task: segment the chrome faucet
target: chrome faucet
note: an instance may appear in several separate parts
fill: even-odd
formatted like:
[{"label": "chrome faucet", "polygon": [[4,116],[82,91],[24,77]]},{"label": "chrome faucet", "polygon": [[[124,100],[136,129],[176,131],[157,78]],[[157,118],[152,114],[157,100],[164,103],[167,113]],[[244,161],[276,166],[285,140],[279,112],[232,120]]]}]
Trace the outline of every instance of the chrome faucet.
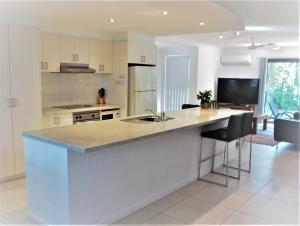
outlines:
[{"label": "chrome faucet", "polygon": [[155,112],[151,109],[146,109],[147,112],[151,112],[158,120],[159,121],[164,122],[166,117],[165,116],[165,112],[161,112],[160,116]]}]

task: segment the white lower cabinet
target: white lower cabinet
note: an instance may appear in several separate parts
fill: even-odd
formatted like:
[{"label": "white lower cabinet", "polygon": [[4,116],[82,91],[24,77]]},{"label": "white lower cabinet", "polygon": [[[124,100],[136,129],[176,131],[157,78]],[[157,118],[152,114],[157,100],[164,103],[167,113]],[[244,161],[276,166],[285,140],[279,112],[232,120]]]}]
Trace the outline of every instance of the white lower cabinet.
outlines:
[{"label": "white lower cabinet", "polygon": [[25,170],[24,165],[23,140],[22,132],[41,128],[41,91],[40,70],[39,66],[40,58],[40,34],[38,30],[32,27],[19,26],[13,25],[1,24],[1,37],[0,41],[1,45],[1,79],[0,86],[1,100],[0,105],[1,109],[0,126],[0,181],[4,179],[23,174]]},{"label": "white lower cabinet", "polygon": [[72,125],[73,123],[73,114],[71,113],[45,113],[43,116],[43,128],[49,128],[63,126]]}]

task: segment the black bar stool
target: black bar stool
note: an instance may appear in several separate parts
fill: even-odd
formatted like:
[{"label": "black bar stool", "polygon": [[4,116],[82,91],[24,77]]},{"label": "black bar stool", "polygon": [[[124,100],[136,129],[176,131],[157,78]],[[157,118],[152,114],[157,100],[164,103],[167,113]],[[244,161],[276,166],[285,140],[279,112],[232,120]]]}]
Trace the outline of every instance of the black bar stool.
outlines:
[{"label": "black bar stool", "polygon": [[[250,145],[249,160],[248,169],[242,169],[240,168],[241,171],[249,172],[250,174],[251,170],[251,166],[252,150],[252,141],[253,117],[254,113],[252,112],[246,112],[248,113],[244,113],[242,119],[241,137],[245,139],[246,136],[250,135]],[[229,168],[238,169],[237,167],[229,166]],[[224,155],[224,159],[225,159],[225,153]],[[224,160],[224,165],[225,165],[225,161]]]},{"label": "black bar stool", "polygon": [[[229,164],[228,166],[229,153],[228,146],[229,142],[236,140],[241,138],[242,119],[243,115],[239,115],[234,115],[230,116],[227,127],[202,133],[201,136],[201,142],[199,160],[198,176],[198,180],[201,180],[212,183],[225,186],[227,187],[228,185],[228,177],[238,179],[240,178],[240,174],[241,154],[240,141],[239,143],[238,172],[238,176],[236,177],[229,175],[228,172]],[[225,142],[226,163],[225,168],[226,166],[226,172],[225,174],[217,172],[214,172],[214,165],[216,141],[217,140]],[[210,172],[226,176],[226,180],[225,184],[223,184],[209,180],[204,179],[200,178],[201,172],[201,163],[204,161],[209,160],[207,159],[211,158],[211,168]],[[213,140],[213,148],[211,157],[204,159],[202,159],[202,138],[208,138]]]},{"label": "black bar stool", "polygon": [[189,104],[183,104],[182,107],[182,109],[187,109],[192,108],[201,107],[199,105]]}]

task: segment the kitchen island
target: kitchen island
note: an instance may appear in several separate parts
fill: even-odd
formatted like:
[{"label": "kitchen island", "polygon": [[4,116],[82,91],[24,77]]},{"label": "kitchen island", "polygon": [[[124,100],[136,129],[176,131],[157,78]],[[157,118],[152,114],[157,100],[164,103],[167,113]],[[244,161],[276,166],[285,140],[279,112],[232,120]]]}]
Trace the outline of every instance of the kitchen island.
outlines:
[{"label": "kitchen island", "polygon": [[[210,129],[223,127],[230,115],[240,114],[244,111],[226,109],[208,110],[194,108],[172,112],[167,112],[166,116],[174,118],[164,122],[130,122],[120,119],[110,120],[42,130],[24,133],[26,170],[29,208],[28,212],[31,217],[40,223],[53,224],[101,224],[110,223],[130,213],[195,180],[197,176],[198,157],[200,146],[200,132]],[[204,158],[210,155],[211,149],[211,144],[210,140],[203,139]],[[209,160],[203,164],[202,174],[209,173]],[[220,142],[217,146],[217,152],[223,151],[225,145]],[[215,163],[217,167],[222,164],[222,156],[218,156]],[[234,141],[230,146],[230,155],[235,149]]]}]

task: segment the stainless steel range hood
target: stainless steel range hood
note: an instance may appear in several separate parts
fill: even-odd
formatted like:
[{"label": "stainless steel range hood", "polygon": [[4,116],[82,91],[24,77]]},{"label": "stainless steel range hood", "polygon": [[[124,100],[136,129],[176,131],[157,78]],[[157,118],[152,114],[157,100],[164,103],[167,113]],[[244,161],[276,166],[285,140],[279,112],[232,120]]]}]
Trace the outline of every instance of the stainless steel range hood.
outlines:
[{"label": "stainless steel range hood", "polygon": [[60,73],[94,73],[97,71],[94,69],[89,67],[89,64],[65,63],[61,63],[60,66]]}]

